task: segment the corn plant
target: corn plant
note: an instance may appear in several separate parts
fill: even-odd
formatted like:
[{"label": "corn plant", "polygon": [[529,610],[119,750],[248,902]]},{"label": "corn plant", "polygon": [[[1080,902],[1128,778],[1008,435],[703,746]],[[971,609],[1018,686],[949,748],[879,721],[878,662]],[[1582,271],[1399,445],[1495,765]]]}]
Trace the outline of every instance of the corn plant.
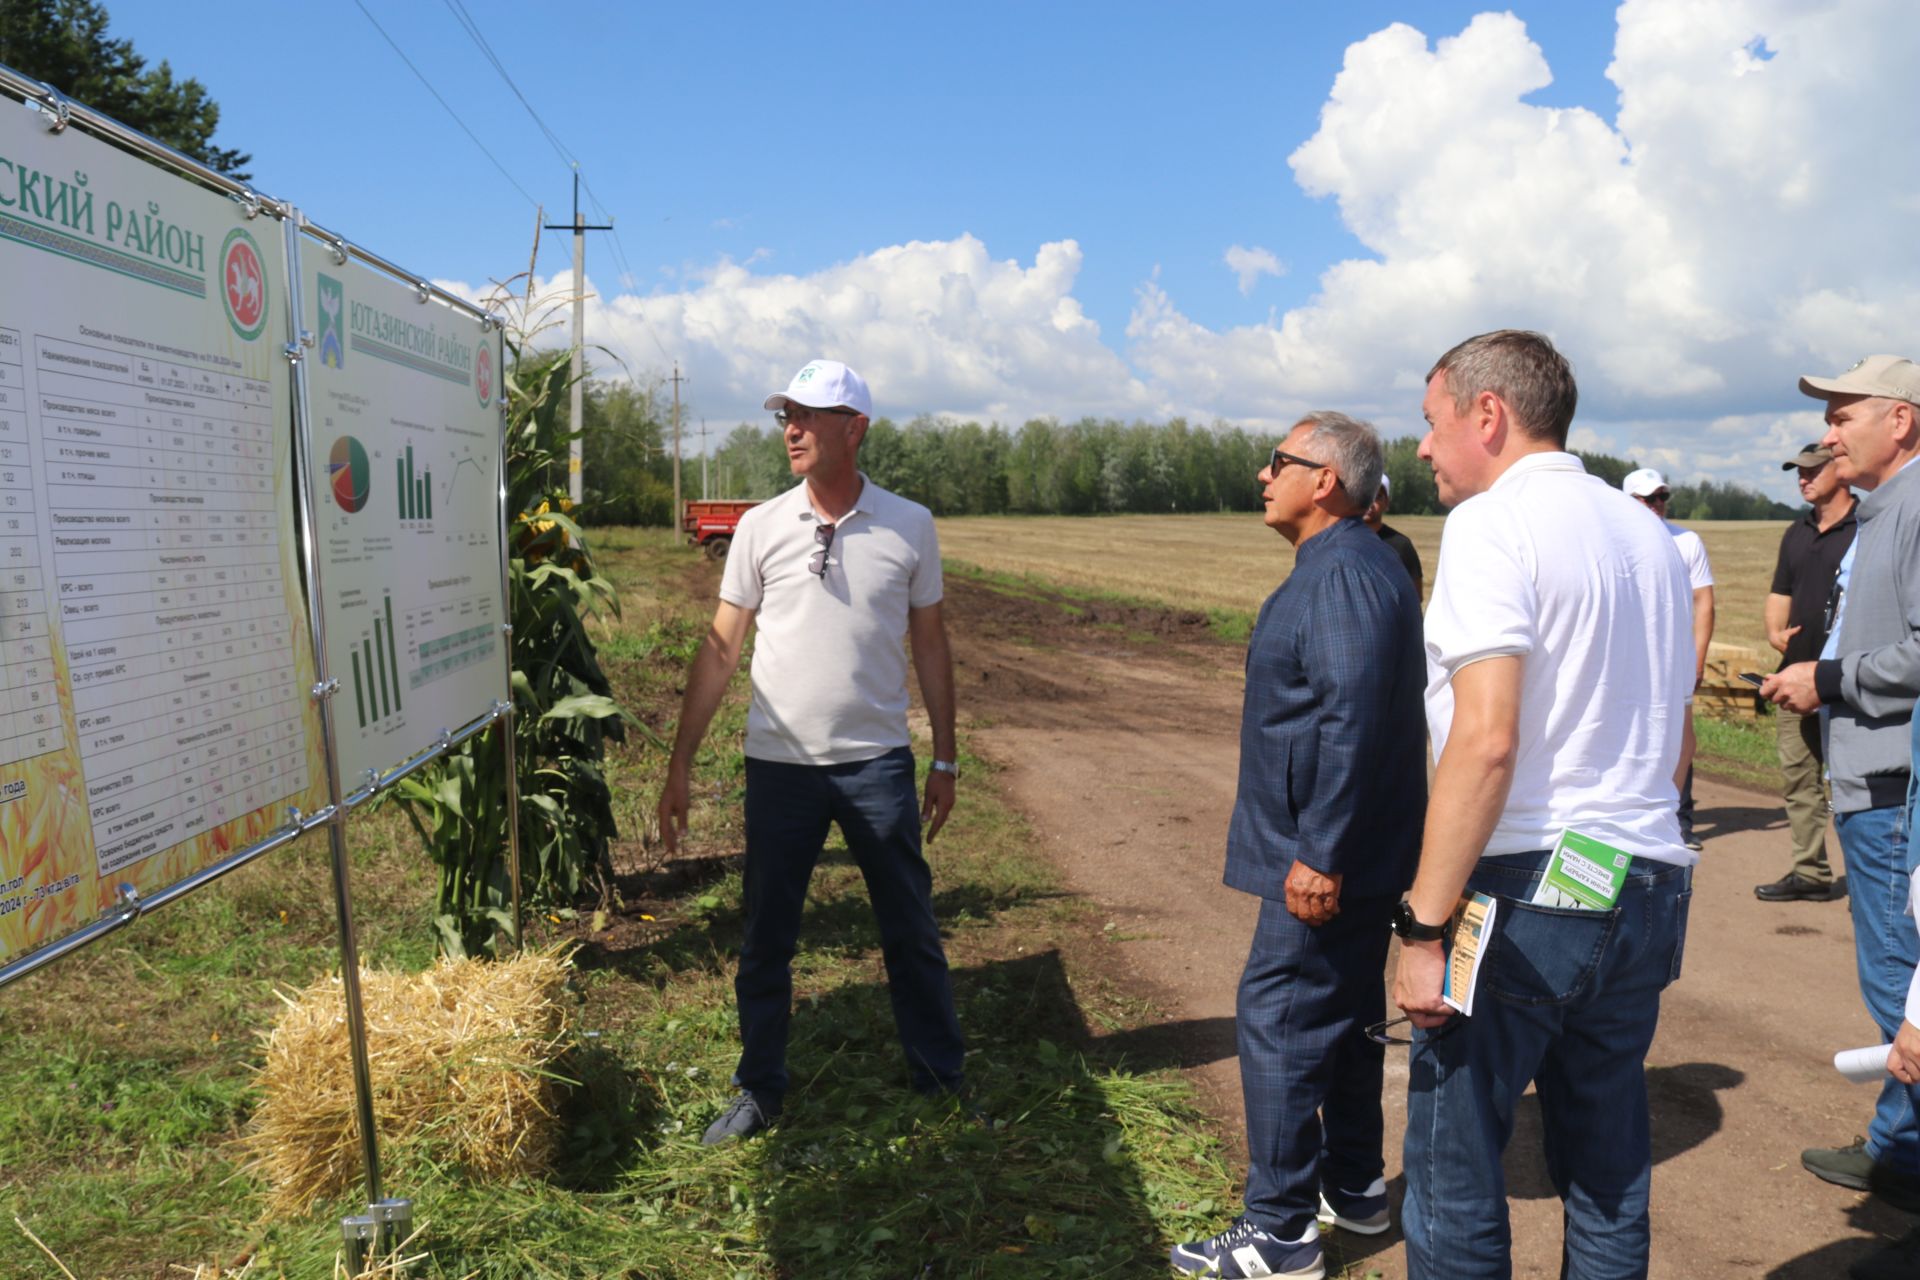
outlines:
[{"label": "corn plant", "polygon": [[595,868],[609,865],[608,849],[617,832],[602,762],[607,741],[622,741],[630,716],[616,704],[583,620],[602,609],[618,614],[617,595],[596,570],[561,485],[570,439],[562,406],[571,382],[566,358],[515,352],[505,379],[509,414],[507,454],[512,672],[519,813],[507,814],[504,750],[497,733],[481,734],[430,767],[398,783],[392,792],[441,871],[434,926],[441,951],[458,956],[490,953],[514,929],[506,821],[518,821],[524,894],[531,901],[572,899]]}]

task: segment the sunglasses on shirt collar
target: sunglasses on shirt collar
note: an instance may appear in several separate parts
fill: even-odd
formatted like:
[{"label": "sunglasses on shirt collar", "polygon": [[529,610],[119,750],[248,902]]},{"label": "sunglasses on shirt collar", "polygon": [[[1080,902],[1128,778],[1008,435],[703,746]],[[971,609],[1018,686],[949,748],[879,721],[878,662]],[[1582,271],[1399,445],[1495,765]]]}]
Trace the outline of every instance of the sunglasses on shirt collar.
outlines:
[{"label": "sunglasses on shirt collar", "polygon": [[818,576],[824,583],[829,562],[829,552],[832,546],[836,532],[836,524],[823,522],[815,526],[814,537],[819,549],[812,553],[808,566],[809,571]]}]

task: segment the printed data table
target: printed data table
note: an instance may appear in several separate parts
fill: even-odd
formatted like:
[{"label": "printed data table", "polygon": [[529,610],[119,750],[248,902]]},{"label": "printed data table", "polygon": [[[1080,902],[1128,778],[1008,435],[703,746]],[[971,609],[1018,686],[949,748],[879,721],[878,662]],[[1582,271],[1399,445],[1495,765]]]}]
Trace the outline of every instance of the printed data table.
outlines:
[{"label": "printed data table", "polygon": [[17,330],[0,328],[0,766],[61,750],[65,745],[48,621],[47,594],[40,557],[41,528],[35,502],[21,336]]},{"label": "printed data table", "polygon": [[[53,548],[50,574],[73,691],[73,714],[101,876],[305,789],[307,768],[296,665],[287,617],[274,483],[272,398],[268,384],[223,371],[36,335],[28,359],[45,482],[45,510],[22,515],[45,520]],[[24,584],[41,582],[38,565],[23,563]]]}]

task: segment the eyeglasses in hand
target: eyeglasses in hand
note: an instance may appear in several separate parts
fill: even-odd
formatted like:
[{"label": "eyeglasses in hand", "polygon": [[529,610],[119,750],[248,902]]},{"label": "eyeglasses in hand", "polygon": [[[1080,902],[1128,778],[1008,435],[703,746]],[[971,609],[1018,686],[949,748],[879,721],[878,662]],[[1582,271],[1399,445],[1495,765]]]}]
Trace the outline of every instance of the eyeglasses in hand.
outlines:
[{"label": "eyeglasses in hand", "polygon": [[1369,1040],[1382,1045],[1409,1045],[1413,1043],[1410,1037],[1398,1037],[1388,1034],[1391,1028],[1411,1023],[1409,1018],[1405,1015],[1373,1024],[1367,1027],[1364,1033]]}]

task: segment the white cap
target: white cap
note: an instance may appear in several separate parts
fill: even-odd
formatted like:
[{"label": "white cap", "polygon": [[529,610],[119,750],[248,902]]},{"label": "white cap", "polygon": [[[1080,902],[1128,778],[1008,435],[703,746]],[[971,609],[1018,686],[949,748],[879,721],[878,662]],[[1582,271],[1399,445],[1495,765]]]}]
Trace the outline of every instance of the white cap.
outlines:
[{"label": "white cap", "polygon": [[1391,492],[1389,478],[1383,470],[1380,483],[1380,488],[1381,492],[1386,493],[1390,498]]},{"label": "white cap", "polygon": [[845,364],[834,360],[815,359],[796,372],[786,391],[768,396],[763,407],[770,410],[781,409],[788,401],[812,408],[826,409],[841,407],[850,408],[870,418],[872,407],[870,393],[865,381]]},{"label": "white cap", "polygon": [[1637,498],[1641,498],[1651,495],[1660,489],[1668,487],[1665,480],[1659,471],[1649,468],[1641,468],[1630,473],[1622,480],[1622,489],[1628,495]]}]

